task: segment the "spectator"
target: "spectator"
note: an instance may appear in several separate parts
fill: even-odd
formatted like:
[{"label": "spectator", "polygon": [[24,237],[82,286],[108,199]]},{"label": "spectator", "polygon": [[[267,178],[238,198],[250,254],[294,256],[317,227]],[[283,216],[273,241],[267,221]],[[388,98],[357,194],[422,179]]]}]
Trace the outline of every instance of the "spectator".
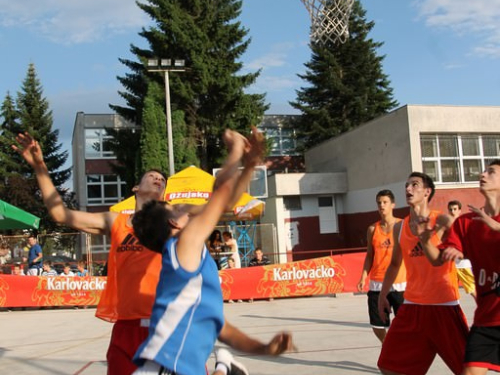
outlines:
[{"label": "spectator", "polygon": [[41,275],[42,271],[43,261],[42,263],[43,256],[42,249],[37,240],[36,236],[32,233],[28,238],[28,243],[30,247],[28,257],[28,275],[36,276]]},{"label": "spectator", "polygon": [[45,261],[42,267],[43,267],[43,271],[41,275],[42,276],[56,276],[58,275],[54,268],[53,269],[53,265],[52,261]]},{"label": "spectator", "polygon": [[89,276],[88,271],[85,267],[86,267],[86,265],[85,261],[78,261],[77,268],[78,270],[76,276],[83,277]]},{"label": "spectator", "polygon": [[71,271],[70,265],[69,263],[65,263],[63,270],[60,274],[60,276],[70,277],[75,276],[75,273]]},{"label": "spectator", "polygon": [[249,262],[249,266],[263,266],[268,265],[271,263],[267,257],[263,253],[261,249],[262,248],[256,248],[254,252],[254,258]]},{"label": "spectator", "polygon": [[208,242],[208,248],[210,253],[214,259],[216,263],[219,270],[221,269],[220,260],[220,253],[222,249],[222,245],[223,245],[221,233],[219,230],[214,230],[210,236]]},{"label": "spectator", "polygon": [[13,269],[12,274],[18,276],[25,276],[25,274],[23,269],[20,264],[16,264]]},{"label": "spectator", "polygon": [[223,234],[225,250],[226,251],[231,253],[229,256],[233,258],[235,263],[235,268],[241,268],[241,262],[237,241],[233,238],[231,233],[227,231],[226,230]]}]

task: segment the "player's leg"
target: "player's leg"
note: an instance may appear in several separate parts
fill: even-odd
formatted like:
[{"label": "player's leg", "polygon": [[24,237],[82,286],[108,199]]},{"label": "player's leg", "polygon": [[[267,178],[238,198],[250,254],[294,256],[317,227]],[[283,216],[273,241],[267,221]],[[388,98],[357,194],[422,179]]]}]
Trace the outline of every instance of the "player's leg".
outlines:
[{"label": "player's leg", "polygon": [[380,292],[370,291],[367,294],[370,324],[375,335],[382,344],[384,340],[386,335],[386,330],[390,323],[389,320],[389,316],[387,316],[387,321],[383,321],[380,317],[378,311],[378,299]]}]

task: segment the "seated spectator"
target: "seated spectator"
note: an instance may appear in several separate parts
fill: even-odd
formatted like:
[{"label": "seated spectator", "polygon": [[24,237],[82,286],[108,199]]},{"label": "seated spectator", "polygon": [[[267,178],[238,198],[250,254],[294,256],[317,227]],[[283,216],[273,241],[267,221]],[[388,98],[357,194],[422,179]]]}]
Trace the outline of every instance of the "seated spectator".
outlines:
[{"label": "seated spectator", "polygon": [[21,265],[16,264],[13,269],[12,271],[12,275],[21,276],[25,276],[24,270],[21,266]]},{"label": "seated spectator", "polygon": [[58,275],[54,268],[53,269],[53,265],[52,261],[45,261],[43,264],[43,268],[42,266],[43,271],[41,275],[42,276],[56,276]]},{"label": "seated spectator", "polygon": [[254,258],[249,262],[249,266],[262,266],[271,264],[271,263],[267,257],[268,256],[265,256],[260,248],[256,248],[254,252]]},{"label": "seated spectator", "polygon": [[86,264],[86,262],[84,261],[78,261],[77,268],[78,270],[76,276],[83,277],[89,276],[87,269],[85,268]]},{"label": "seated spectator", "polygon": [[64,271],[60,273],[60,276],[71,277],[71,276],[75,276],[75,273],[71,271],[70,265],[69,263],[65,263],[63,270]]}]

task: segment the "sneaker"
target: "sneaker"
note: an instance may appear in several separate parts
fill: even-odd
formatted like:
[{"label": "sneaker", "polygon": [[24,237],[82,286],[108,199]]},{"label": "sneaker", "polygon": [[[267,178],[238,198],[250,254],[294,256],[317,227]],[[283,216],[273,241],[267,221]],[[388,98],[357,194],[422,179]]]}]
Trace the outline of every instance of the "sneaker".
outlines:
[{"label": "sneaker", "polygon": [[227,350],[221,347],[216,353],[216,367],[220,363],[227,367],[228,371],[227,375],[249,375],[249,374],[245,367],[240,363],[234,360],[233,355]]}]

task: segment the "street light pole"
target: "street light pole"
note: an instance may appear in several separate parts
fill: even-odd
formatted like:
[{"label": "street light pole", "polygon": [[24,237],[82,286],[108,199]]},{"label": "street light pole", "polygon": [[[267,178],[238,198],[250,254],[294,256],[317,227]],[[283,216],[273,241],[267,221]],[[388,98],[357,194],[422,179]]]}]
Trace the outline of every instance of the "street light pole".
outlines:
[{"label": "street light pole", "polygon": [[165,59],[151,59],[147,61],[148,71],[153,72],[163,72],[164,74],[166,114],[168,155],[169,165],[169,175],[171,176],[175,174],[173,144],[173,139],[172,124],[169,79],[169,72],[180,72],[185,71],[184,66],[185,65],[184,60],[174,60],[173,66],[170,59]]},{"label": "street light pole", "polygon": [[175,174],[173,143],[172,121],[171,112],[170,94],[169,83],[169,70],[164,70],[165,87],[166,109],[167,133],[168,147],[169,169],[169,175],[171,176]]}]

